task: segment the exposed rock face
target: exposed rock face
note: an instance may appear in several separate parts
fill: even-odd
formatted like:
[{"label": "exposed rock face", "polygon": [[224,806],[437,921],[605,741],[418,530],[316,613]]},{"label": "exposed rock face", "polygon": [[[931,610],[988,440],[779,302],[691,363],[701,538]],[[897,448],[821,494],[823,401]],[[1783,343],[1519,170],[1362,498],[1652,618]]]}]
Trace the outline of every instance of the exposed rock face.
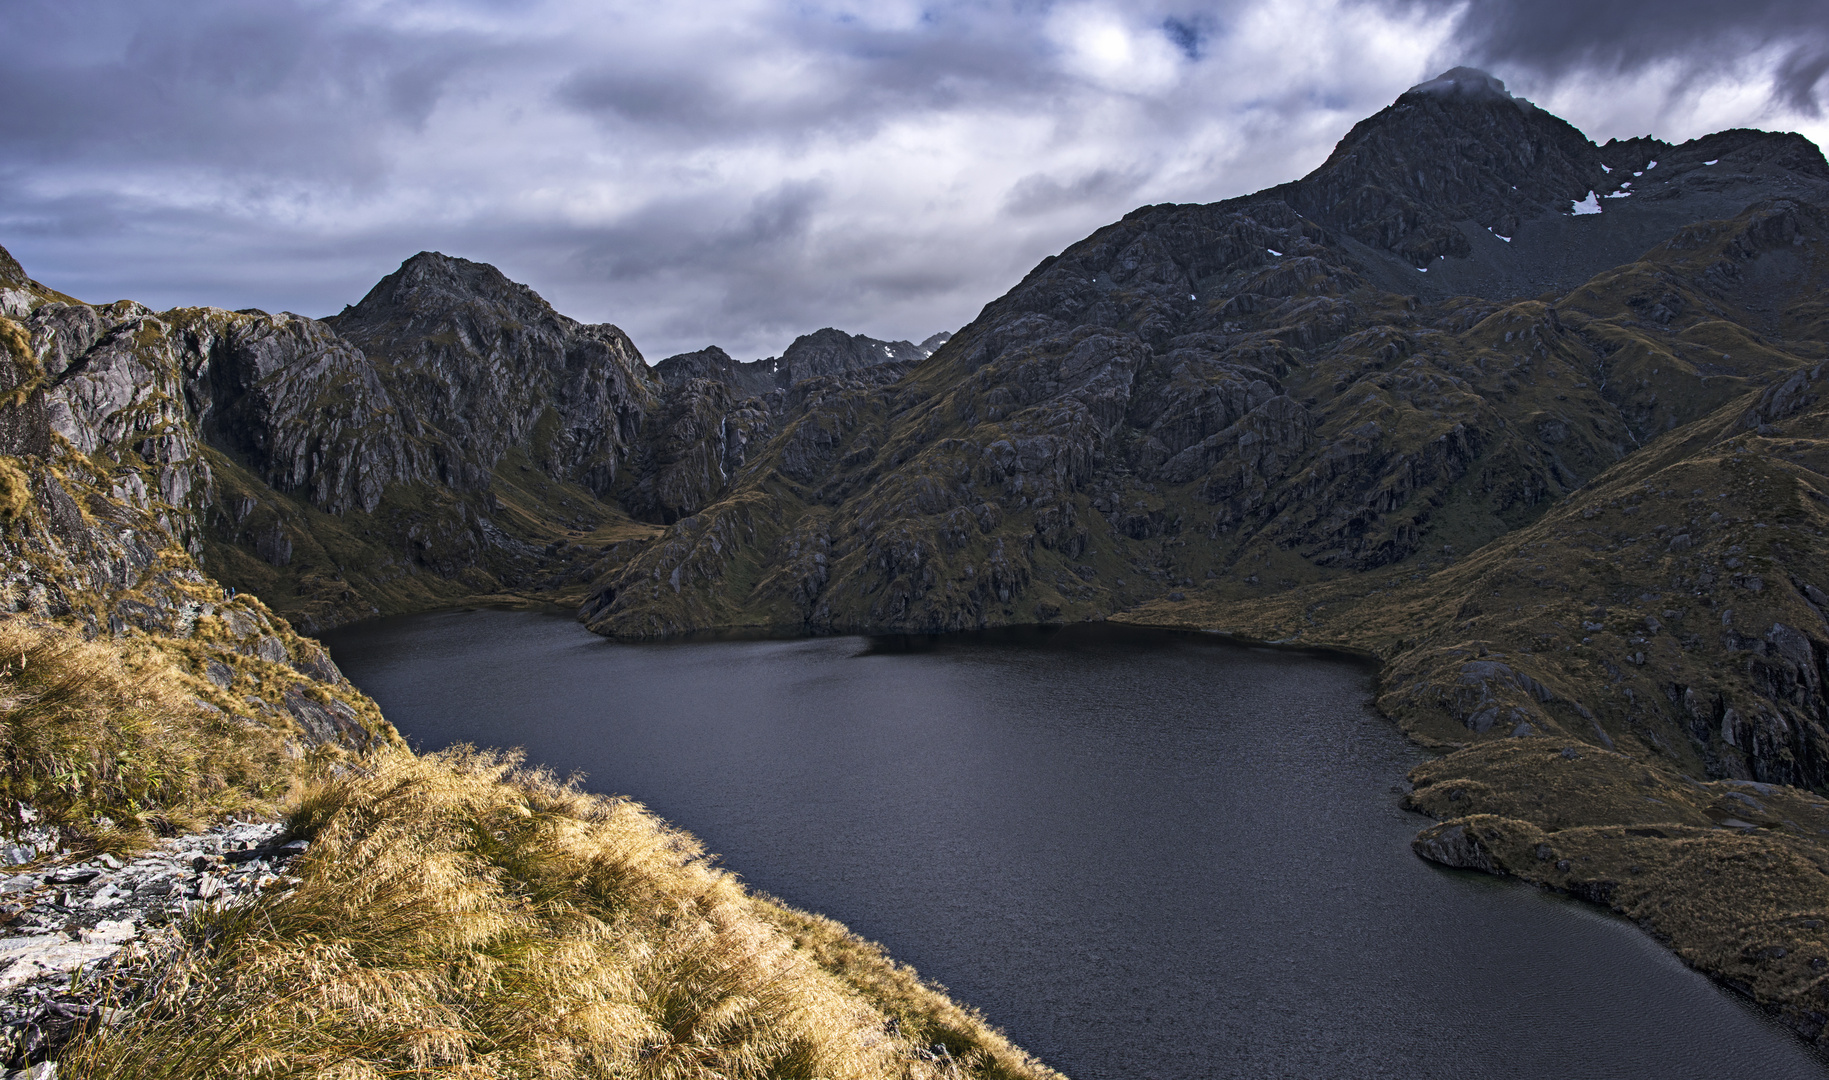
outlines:
[{"label": "exposed rock face", "polygon": [[785,388],[814,377],[855,375],[873,371],[889,364],[912,363],[926,358],[933,351],[906,341],[886,342],[859,335],[851,335],[832,328],[826,328],[797,338],[782,355],[776,367],[783,375],[781,385]]},{"label": "exposed rock face", "polygon": [[670,383],[658,410],[650,416],[639,465],[640,479],[622,501],[637,517],[669,523],[697,512],[727,490],[730,480],[771,433],[771,416],[762,399],[745,396],[733,380],[718,378],[693,378]]},{"label": "exposed rock face", "polygon": [[1362,243],[1393,252],[1419,268],[1443,256],[1466,257],[1474,251],[1460,223],[1514,237],[1524,220],[1566,211],[1591,190],[1607,188],[1601,152],[1569,123],[1506,93],[1502,82],[1474,69],[1458,68],[1405,92],[1393,105],[1353,127],[1321,167],[1290,188],[1287,201],[1298,211]]},{"label": "exposed rock face", "polygon": [[242,462],[276,490],[299,493],[313,505],[335,514],[358,508],[373,513],[389,486],[429,478],[434,469],[422,447],[427,433],[411,414],[403,415],[367,357],[320,322],[292,315],[225,318],[210,312],[181,312],[172,331],[186,346],[189,404],[207,442]]},{"label": "exposed rock face", "polygon": [[655,365],[655,374],[668,386],[679,385],[694,379],[704,379],[726,384],[741,395],[763,396],[782,387],[774,359],[744,363],[737,362],[715,345],[702,350],[668,357]]},{"label": "exposed rock face", "polygon": [[[186,405],[187,338],[138,305],[83,306],[39,298],[25,326],[0,317],[0,341],[7,353],[0,375],[14,382],[0,406],[0,432],[7,434],[0,479],[13,489],[0,513],[0,614],[66,620],[88,636],[140,634],[188,670],[201,705],[283,733],[296,753],[320,744],[358,750],[396,738],[370,702],[348,685],[319,645],[301,638],[253,597],[235,597],[200,572],[194,557],[202,548],[203,516],[213,497],[215,472],[198,437],[199,424]],[[164,320],[199,319],[229,326],[247,317],[179,312]]]},{"label": "exposed rock face", "polygon": [[599,495],[607,494],[655,396],[652,375],[625,334],[611,325],[583,325],[558,314],[528,287],[510,281],[493,267],[426,251],[411,258],[358,303],[326,322],[380,364],[384,384],[412,423],[431,428],[440,479],[449,486],[472,490],[488,487],[491,472],[512,446],[528,446],[540,467],[554,478],[577,481]]},{"label": "exposed rock face", "polygon": [[[578,590],[602,569],[592,565],[649,535],[641,520],[671,523],[725,495],[735,474],[807,398],[797,386],[826,380],[890,383],[931,350],[826,330],[798,339],[781,358],[738,365],[716,348],[649,368],[616,327],[579,325],[491,267],[423,252],[333,320],[198,308],[155,313],[131,302],[93,307],[53,293],[15,269],[4,270],[21,326],[7,378],[17,400],[0,418],[0,449],[45,459],[64,443],[89,458],[121,460],[107,514],[147,514],[186,551],[232,581],[279,598],[308,629],[387,610],[421,608],[506,589]],[[44,587],[86,594],[95,559],[77,558]],[[101,560],[112,567],[133,556],[144,570],[161,540],[134,557],[131,545]]]},{"label": "exposed rock face", "polygon": [[772,391],[786,390],[799,383],[818,376],[867,376],[887,382],[905,373],[908,365],[927,358],[952,335],[945,333],[933,335],[918,346],[905,341],[887,342],[828,328],[797,338],[781,356],[745,363],[738,363],[714,345],[698,352],[672,356],[655,365],[655,372],[668,386],[699,377],[727,383],[739,394],[766,398]]},{"label": "exposed rock face", "polygon": [[[232,908],[248,902],[267,889],[298,883],[285,871],[310,845],[302,840],[280,844],[281,825],[235,823],[161,842],[153,852],[123,862],[112,856],[11,875],[0,881],[0,911],[8,920],[0,935],[0,1061],[12,1067],[50,1058],[109,1001],[108,978],[157,976],[152,958],[174,922],[200,910]],[[55,1075],[55,1063],[30,1074],[23,1067],[16,1075]]]}]

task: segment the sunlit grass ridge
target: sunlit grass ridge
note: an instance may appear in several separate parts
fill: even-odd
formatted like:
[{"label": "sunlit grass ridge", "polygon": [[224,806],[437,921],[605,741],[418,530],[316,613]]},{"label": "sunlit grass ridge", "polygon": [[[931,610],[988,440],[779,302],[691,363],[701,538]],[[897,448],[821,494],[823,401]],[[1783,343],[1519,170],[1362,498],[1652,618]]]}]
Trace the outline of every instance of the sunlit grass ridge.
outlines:
[{"label": "sunlit grass ridge", "polygon": [[462,748],[424,757],[390,749],[356,770],[314,781],[289,819],[292,832],[313,839],[294,888],[184,925],[155,986],[138,990],[126,1022],[99,1030],[67,1052],[61,1063],[75,1075],[100,1078],[461,1076],[466,1077],[828,1077],[1053,1076],[982,1022],[833,922],[787,910],[746,892],[733,876],[710,865],[697,842],[627,800],[592,795],[504,754]]},{"label": "sunlit grass ridge", "polygon": [[26,825],[26,807],[39,826],[85,846],[122,850],[145,845],[155,833],[192,827],[209,818],[236,811],[273,811],[292,783],[292,769],[281,753],[279,733],[249,726],[199,703],[182,689],[168,659],[158,652],[90,643],[52,624],[34,626],[18,618],[0,618],[0,830],[15,838]]}]

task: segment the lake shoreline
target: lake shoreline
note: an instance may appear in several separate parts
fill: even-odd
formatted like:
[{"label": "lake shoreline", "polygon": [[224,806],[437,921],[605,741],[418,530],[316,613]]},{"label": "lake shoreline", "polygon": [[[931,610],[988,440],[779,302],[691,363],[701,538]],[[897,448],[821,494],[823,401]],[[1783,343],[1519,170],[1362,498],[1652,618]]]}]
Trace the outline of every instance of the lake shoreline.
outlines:
[{"label": "lake shoreline", "polygon": [[[703,641],[698,642],[723,656],[732,648],[742,649],[754,645],[776,659],[771,663],[802,663],[791,658],[818,655],[830,655],[837,658],[857,656],[867,665],[887,658],[888,653],[907,655],[910,663],[931,664],[947,656],[964,654],[957,644],[963,639],[988,637],[1015,646],[1052,639],[1057,642],[1093,637],[1099,634],[1117,634],[1129,639],[1134,634],[1143,637],[1157,632],[1154,628],[1130,625],[1128,621],[1100,626],[1073,624],[1066,627],[1053,626],[997,629],[985,634],[968,632],[964,635],[884,635],[870,639],[871,644],[861,650],[846,648],[837,653],[819,649],[822,644],[830,643],[835,635],[771,636],[767,638],[746,637],[740,640]],[[564,629],[567,621],[553,620],[561,630],[553,633],[551,625],[537,633],[549,636],[554,643],[569,642],[558,646],[563,651],[594,658],[592,664],[601,665],[613,656],[625,658],[631,662],[638,658],[649,663],[672,664],[675,659],[712,655],[701,650],[681,651],[672,648],[678,641],[616,643],[616,653],[607,653],[593,641],[608,647],[612,642]],[[1264,657],[1269,662],[1307,664],[1329,662],[1348,662],[1360,675],[1354,677],[1364,681],[1364,688],[1353,692],[1353,699],[1364,703],[1370,679],[1376,676],[1376,671],[1367,671],[1371,658],[1361,654],[1339,652],[1288,643],[1250,642],[1241,652]],[[868,936],[879,936],[870,920],[866,919],[863,926],[856,920],[804,896],[795,895],[771,879],[760,881],[760,887],[777,895],[790,895],[796,904],[839,915]],[[1232,655],[1233,648],[1246,644],[1220,635],[1182,628],[1169,628],[1170,632],[1159,639],[1222,646],[1226,655]],[[1422,806],[1412,804],[1406,798],[1401,808],[1400,818],[1407,819],[1400,834],[1387,841],[1394,844],[1393,850],[1403,850],[1405,863],[1413,859],[1409,847],[1417,832],[1411,813],[1426,813]],[[733,863],[748,872],[755,873],[761,868],[753,857],[746,857],[720,846]],[[996,654],[1006,657],[1014,654],[1009,650],[992,649],[987,654],[972,661],[967,667],[1001,663]],[[1037,1047],[1019,1031],[1012,1031],[1017,1040],[1052,1063],[1059,1064],[1045,1052],[1045,1045]],[[1393,763],[1392,773],[1399,776],[1416,767],[1421,759],[1411,758],[1406,766]],[[893,953],[901,957],[905,953],[906,940],[886,940]],[[1389,792],[1395,776],[1387,775],[1377,783],[1376,791]],[[1071,649],[1064,655],[1087,656],[1090,662],[1097,659],[1097,650],[1076,652]],[[514,730],[499,731],[493,742],[513,741]],[[1387,716],[1377,715],[1377,728],[1389,732],[1391,722]],[[402,727],[410,735],[415,734],[411,716]],[[957,978],[945,978],[942,972],[943,981],[959,990]],[[906,936],[893,931],[880,937],[892,939]],[[1387,794],[1378,796],[1381,800],[1390,799],[1395,810],[1398,802]],[[1220,654],[1201,649],[1198,655],[1210,657]],[[1628,932],[1636,938],[1645,936],[1635,927]],[[980,998],[962,990],[968,1000],[979,1002]],[[688,823],[696,832],[705,833],[694,823]],[[1398,744],[1416,746],[1408,740],[1398,740]],[[1431,865],[1415,859],[1417,867]],[[758,878],[768,879],[768,874],[757,873]],[[1818,1062],[1816,1074],[1821,1075],[1820,1058]],[[928,965],[917,963],[925,972]],[[1168,652],[1186,652],[1172,648]],[[1785,1039],[1795,1038],[1787,1032]],[[807,653],[806,648],[814,649],[814,653]],[[1420,753],[1422,748],[1418,748],[1411,753]],[[1118,670],[1130,670],[1122,665]],[[448,612],[442,619],[451,618]],[[660,807],[664,815],[668,809]]]}]

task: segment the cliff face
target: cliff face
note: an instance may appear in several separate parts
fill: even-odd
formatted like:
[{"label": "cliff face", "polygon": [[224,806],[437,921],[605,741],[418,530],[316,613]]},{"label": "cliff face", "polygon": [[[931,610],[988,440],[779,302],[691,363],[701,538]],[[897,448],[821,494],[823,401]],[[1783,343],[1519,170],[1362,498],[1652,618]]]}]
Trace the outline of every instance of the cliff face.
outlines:
[{"label": "cliff face", "polygon": [[525,286],[510,281],[492,266],[421,252],[383,280],[362,301],[326,322],[374,361],[380,377],[402,409],[402,420],[430,443],[440,481],[452,487],[473,491],[487,487],[493,471],[511,447],[528,447],[541,470],[556,480],[574,481],[600,496],[608,493],[655,397],[654,378],[629,339],[615,326],[580,324],[559,314]]},{"label": "cliff face", "polygon": [[0,614],[63,622],[90,638],[106,636],[167,654],[199,709],[274,733],[294,757],[312,749],[362,751],[399,741],[371,701],[347,683],[319,644],[301,637],[254,596],[236,596],[201,572],[195,557],[202,549],[203,515],[214,496],[214,478],[186,400],[189,353],[174,345],[173,326],[132,303],[92,308],[34,296],[39,301],[24,324],[0,317],[1,364],[0,445]]}]

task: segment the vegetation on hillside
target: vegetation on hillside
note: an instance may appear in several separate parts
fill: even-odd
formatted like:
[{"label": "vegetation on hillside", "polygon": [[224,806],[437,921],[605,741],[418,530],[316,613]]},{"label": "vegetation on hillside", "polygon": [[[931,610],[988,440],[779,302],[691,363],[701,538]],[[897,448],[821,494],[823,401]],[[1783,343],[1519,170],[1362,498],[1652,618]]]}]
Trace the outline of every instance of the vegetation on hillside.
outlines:
[{"label": "vegetation on hillside", "polygon": [[460,749],[422,758],[395,749],[312,785],[288,816],[291,835],[310,838],[311,852],[292,867],[297,883],[243,907],[208,912],[182,927],[151,978],[119,1001],[129,1018],[97,1030],[65,1052],[61,1064],[90,1079],[443,1075],[478,1077],[1046,1077],[1053,1076],[985,1025],[836,924],[782,909],[706,863],[696,842],[626,800],[587,795],[506,755]]},{"label": "vegetation on hillside", "polygon": [[1249,638],[1371,651],[1382,659],[1379,706],[1417,740],[1452,752],[1413,771],[1410,806],[1442,821],[1418,837],[1418,851],[1445,862],[1513,875],[1610,905],[1650,929],[1687,961],[1780,1012],[1808,1038],[1819,1038],[1829,994],[1829,778],[1823,771],[1829,577],[1829,366],[1817,365],[1729,401],[1700,420],[1675,428],[1552,507],[1543,517],[1431,573],[1398,572],[1314,585],[1248,602],[1193,589],[1184,601],[1160,601],[1118,616],[1126,621],[1222,631]]},{"label": "vegetation on hillside", "polygon": [[0,830],[13,839],[28,831],[49,830],[49,838],[82,847],[122,852],[231,813],[273,812],[289,793],[294,771],[282,748],[280,732],[241,723],[187,693],[169,659],[153,649],[126,650],[87,642],[55,624],[32,625],[17,617],[0,619]]}]

